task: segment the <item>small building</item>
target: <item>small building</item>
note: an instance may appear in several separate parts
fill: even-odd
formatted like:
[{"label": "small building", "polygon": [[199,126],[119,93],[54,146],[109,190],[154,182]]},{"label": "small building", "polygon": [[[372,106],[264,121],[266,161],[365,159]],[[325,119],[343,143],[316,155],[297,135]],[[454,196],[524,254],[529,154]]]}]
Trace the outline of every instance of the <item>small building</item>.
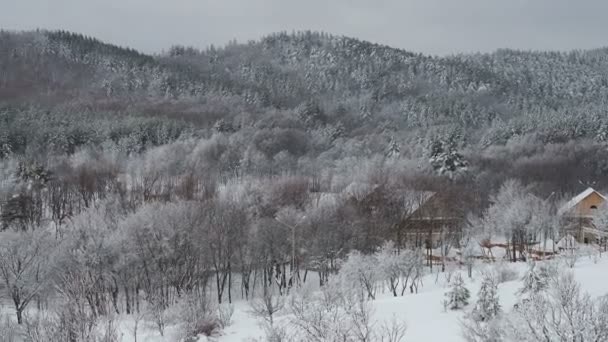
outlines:
[{"label": "small building", "polygon": [[594,224],[593,219],[598,212],[599,208],[603,207],[607,200],[607,198],[593,188],[589,188],[584,191],[570,200],[557,211],[561,219],[563,232],[572,236],[580,243],[590,244],[591,243],[599,243],[608,236],[608,234],[598,229]]},{"label": "small building", "polygon": [[418,246],[427,246],[427,248],[436,248],[445,243],[447,239],[456,241],[459,235],[463,216],[453,202],[453,198],[445,193],[438,193],[426,191],[422,191],[413,197],[415,200],[408,218],[409,228],[409,232],[416,238],[415,243]]}]

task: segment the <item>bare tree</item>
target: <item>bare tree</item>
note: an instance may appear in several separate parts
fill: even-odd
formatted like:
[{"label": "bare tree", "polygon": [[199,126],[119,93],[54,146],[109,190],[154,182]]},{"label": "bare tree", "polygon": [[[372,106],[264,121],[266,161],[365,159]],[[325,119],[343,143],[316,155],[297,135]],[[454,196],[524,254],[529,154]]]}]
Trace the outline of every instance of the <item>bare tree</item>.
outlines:
[{"label": "bare tree", "polygon": [[138,332],[140,325],[141,321],[146,317],[146,313],[145,312],[141,312],[139,313],[135,313],[132,315],[133,319],[133,325],[131,331],[135,342],[139,341],[138,340]]},{"label": "bare tree", "polygon": [[535,294],[518,304],[507,320],[506,329],[508,336],[514,340],[537,342],[550,341],[566,342],[575,341],[603,341],[608,340],[608,299],[604,296],[595,301],[587,294],[583,293],[571,274],[567,273],[553,280],[550,289]]},{"label": "bare tree", "polygon": [[382,280],[382,273],[375,255],[364,255],[356,251],[354,251],[349,254],[348,258],[341,268],[339,275],[346,283],[365,294],[370,299],[375,299],[378,282]]},{"label": "bare tree", "polygon": [[394,314],[390,321],[386,321],[381,325],[378,342],[401,342],[405,341],[405,337],[407,329],[407,325],[403,321],[399,321]]},{"label": "bare tree", "polygon": [[53,246],[52,241],[44,231],[39,232],[3,233],[0,239],[0,275],[5,285],[5,293],[13,302],[19,325],[23,323],[23,312],[27,307],[45,288],[49,284],[53,270]]},{"label": "bare tree", "polygon": [[284,327],[276,324],[276,314],[285,308],[286,298],[279,294],[273,293],[270,288],[265,288],[262,297],[253,299],[249,303],[250,307],[250,311],[253,315],[262,320],[261,324],[266,333],[268,342],[280,342],[286,339],[286,331]]},{"label": "bare tree", "polygon": [[251,313],[255,316],[263,320],[265,324],[271,327],[275,324],[275,314],[282,310],[285,306],[286,301],[284,296],[274,294],[270,289],[266,289],[261,298],[257,298],[249,302]]}]

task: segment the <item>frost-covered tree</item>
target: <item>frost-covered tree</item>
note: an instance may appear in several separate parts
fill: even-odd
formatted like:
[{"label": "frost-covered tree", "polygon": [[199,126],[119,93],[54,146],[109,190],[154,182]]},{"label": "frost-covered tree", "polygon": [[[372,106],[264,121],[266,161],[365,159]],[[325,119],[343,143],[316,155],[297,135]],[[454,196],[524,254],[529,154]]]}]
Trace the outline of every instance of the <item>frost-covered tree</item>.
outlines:
[{"label": "frost-covered tree", "polygon": [[382,278],[382,267],[378,262],[376,256],[372,255],[365,255],[357,251],[353,251],[349,255],[347,259],[341,268],[339,274],[342,280],[364,294],[370,299],[375,299],[377,288],[377,284]]},{"label": "frost-covered tree", "polygon": [[53,268],[54,256],[54,241],[45,231],[38,232],[26,232],[16,233],[8,232],[0,233],[0,276],[4,286],[2,290],[4,297],[13,303],[18,323],[23,324],[23,313],[30,303],[40,296],[50,284],[52,275],[56,272]]},{"label": "frost-covered tree", "polygon": [[270,331],[274,331],[274,327],[276,319],[276,314],[280,311],[284,309],[286,301],[285,297],[275,292],[271,289],[265,289],[261,297],[253,300],[249,302],[252,314],[256,317],[262,320],[265,328]]},{"label": "frost-covered tree", "polygon": [[445,138],[434,139],[430,145],[430,157],[429,161],[434,170],[441,175],[446,175],[450,178],[454,178],[468,170],[468,163],[462,154],[457,150],[457,137],[454,135],[450,135]]},{"label": "frost-covered tree", "polygon": [[457,274],[454,279],[450,287],[450,289],[445,295],[444,303],[444,307],[453,310],[458,310],[463,308],[469,304],[470,295],[470,291],[466,288],[464,280],[460,274]]},{"label": "frost-covered tree", "polygon": [[376,255],[376,259],[380,268],[380,279],[387,282],[392,293],[395,297],[399,295],[403,296],[409,287],[412,293],[421,283],[421,278],[423,274],[424,257],[418,250],[398,250],[395,246],[393,242],[389,241],[384,244]]},{"label": "frost-covered tree", "polygon": [[400,146],[398,142],[395,139],[392,135],[389,142],[389,146],[387,150],[386,155],[388,158],[397,158],[400,156],[401,152]]},{"label": "frost-covered tree", "polygon": [[404,340],[406,329],[405,323],[394,318],[391,322],[380,323],[374,320],[374,313],[373,306],[368,302],[365,294],[358,291],[353,291],[350,285],[343,282],[337,277],[332,277],[327,284],[318,291],[308,287],[300,288],[290,296],[288,308],[291,314],[289,330],[292,334],[289,336],[294,340],[323,342],[324,341],[345,341],[352,342],[377,341],[400,342]]},{"label": "frost-covered tree", "polygon": [[549,285],[550,276],[546,269],[541,269],[537,267],[535,263],[531,263],[529,267],[522,280],[523,284],[522,288],[517,292],[521,295],[529,295],[531,296],[536,295],[547,289]]},{"label": "frost-covered tree", "polygon": [[499,315],[501,312],[501,306],[499,302],[498,291],[498,284],[492,275],[488,274],[483,278],[475,306],[471,314],[473,318],[479,321],[488,321]]},{"label": "frost-covered tree", "polygon": [[571,274],[567,273],[562,275],[555,280],[547,291],[546,295],[533,295],[526,301],[518,305],[508,317],[505,325],[505,329],[510,340],[537,342],[544,341],[557,341],[561,342],[576,341],[603,341],[608,339],[608,301],[605,296],[598,299],[592,299],[590,295],[582,292],[579,285]]},{"label": "frost-covered tree", "polygon": [[407,265],[406,261],[398,252],[392,242],[386,242],[377,254],[377,260],[382,272],[382,278],[387,280],[390,289],[394,296],[397,297],[398,293],[399,284],[406,271]]},{"label": "frost-covered tree", "polygon": [[520,258],[525,258],[526,248],[530,241],[534,241],[538,233],[536,228],[545,226],[532,224],[535,214],[535,203],[540,200],[531,194],[521,182],[514,180],[507,180],[500,188],[497,194],[490,197],[491,205],[484,214],[484,224],[490,229],[507,238],[511,244],[511,260],[516,261],[518,252]]},{"label": "frost-covered tree", "polygon": [[467,342],[506,342],[506,334],[503,325],[502,316],[501,316],[487,322],[478,321],[468,317],[461,322],[462,328],[462,334]]},{"label": "frost-covered tree", "polygon": [[467,268],[468,277],[471,278],[473,274],[473,267],[477,258],[483,255],[484,252],[479,240],[484,238],[483,231],[483,223],[477,217],[469,216],[467,224],[463,229],[462,236],[459,243],[462,260],[462,262]]}]

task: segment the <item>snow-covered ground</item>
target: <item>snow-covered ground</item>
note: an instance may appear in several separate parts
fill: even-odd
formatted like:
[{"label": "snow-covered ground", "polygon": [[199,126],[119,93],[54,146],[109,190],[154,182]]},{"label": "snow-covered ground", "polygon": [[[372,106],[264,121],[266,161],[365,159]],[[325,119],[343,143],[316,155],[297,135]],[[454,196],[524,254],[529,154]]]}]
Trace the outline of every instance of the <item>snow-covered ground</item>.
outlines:
[{"label": "snow-covered ground", "polygon": [[[463,342],[460,321],[467,310],[471,309],[476,300],[481,281],[481,271],[494,266],[485,264],[476,266],[472,279],[467,278],[465,269],[460,270],[471,293],[470,306],[464,311],[445,311],[441,303],[448,288],[445,273],[436,273],[426,275],[418,294],[407,293],[404,297],[393,297],[389,291],[379,292],[373,303],[373,319],[377,326],[394,318],[407,324],[406,342]],[[208,340],[220,342],[265,341],[265,335],[259,321],[250,314],[251,309],[247,302],[239,301],[234,304],[233,322],[221,335]],[[582,258],[573,269],[562,268],[562,272],[572,272],[584,291],[595,297],[608,295],[608,253],[602,259]],[[506,312],[517,302],[517,292],[522,286],[521,278],[529,266],[524,263],[507,265],[519,273],[517,280],[505,282],[499,285],[499,294],[501,305]],[[150,322],[139,322],[137,341],[162,342],[171,342],[180,340],[180,328],[176,325],[168,325],[163,338]],[[126,342],[135,341],[133,334],[134,320],[129,316],[116,317],[119,333],[119,341]],[[288,320],[287,313],[278,313],[277,318],[278,322]],[[9,306],[4,305],[3,312],[13,314]],[[199,340],[205,342],[205,337]]]},{"label": "snow-covered ground", "polygon": [[[444,277],[441,273],[436,284],[437,274],[425,276],[424,285],[417,294],[407,294],[403,297],[394,297],[387,291],[378,295],[374,303],[374,319],[379,324],[394,317],[407,323],[406,342],[463,342],[460,323],[465,311],[444,311],[441,303],[444,298],[444,294],[448,291]],[[583,290],[595,297],[608,294],[608,257],[605,256],[596,263],[588,258],[580,260],[572,271]],[[250,340],[254,338],[263,341],[264,332],[254,317],[248,314],[248,306],[242,303],[237,303],[232,326],[228,327],[224,333],[218,340],[222,342],[238,342]],[[500,305],[508,311],[517,301],[516,293],[522,286],[521,279],[528,267],[524,262],[508,266],[517,270],[519,274],[518,280],[503,283],[499,285]],[[466,273],[462,271],[468,287],[471,292],[470,308],[475,301],[481,282],[481,277],[479,269],[473,275],[473,279],[466,278]]]}]

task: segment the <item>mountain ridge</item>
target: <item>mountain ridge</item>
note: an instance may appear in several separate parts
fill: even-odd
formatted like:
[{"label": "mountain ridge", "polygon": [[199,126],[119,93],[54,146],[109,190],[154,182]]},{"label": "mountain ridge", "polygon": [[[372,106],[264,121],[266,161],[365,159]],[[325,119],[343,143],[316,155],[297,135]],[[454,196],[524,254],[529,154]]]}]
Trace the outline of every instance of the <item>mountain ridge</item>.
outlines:
[{"label": "mountain ridge", "polygon": [[[24,123],[42,112],[50,112],[48,125],[59,130],[68,127],[75,136],[60,144],[70,146],[64,151],[73,151],[83,144],[129,140],[129,151],[143,151],[148,144],[164,144],[185,135],[207,136],[218,131],[227,133],[273,131],[267,134],[293,134],[294,146],[310,141],[301,146],[288,149],[299,157],[312,153],[313,158],[334,149],[338,139],[351,145],[364,144],[366,153],[383,153],[389,142],[402,146],[402,154],[412,158],[422,158],[434,141],[443,141],[452,148],[476,155],[489,148],[504,146],[523,139],[539,146],[588,140],[601,146],[608,138],[608,48],[565,52],[539,52],[502,49],[490,54],[462,54],[445,57],[429,56],[346,37],[314,32],[278,33],[244,44],[230,43],[223,47],[203,50],[175,45],[164,54],[148,55],[82,35],[63,31],[0,32],[0,36],[0,106],[6,113],[4,134],[15,151],[26,151],[23,140],[29,129]],[[281,148],[268,148],[268,156],[273,157]],[[81,122],[71,122],[70,118],[95,118]],[[37,144],[43,145],[47,138],[41,135]],[[129,129],[117,127],[116,118]],[[94,122],[107,128],[91,127]]]}]

